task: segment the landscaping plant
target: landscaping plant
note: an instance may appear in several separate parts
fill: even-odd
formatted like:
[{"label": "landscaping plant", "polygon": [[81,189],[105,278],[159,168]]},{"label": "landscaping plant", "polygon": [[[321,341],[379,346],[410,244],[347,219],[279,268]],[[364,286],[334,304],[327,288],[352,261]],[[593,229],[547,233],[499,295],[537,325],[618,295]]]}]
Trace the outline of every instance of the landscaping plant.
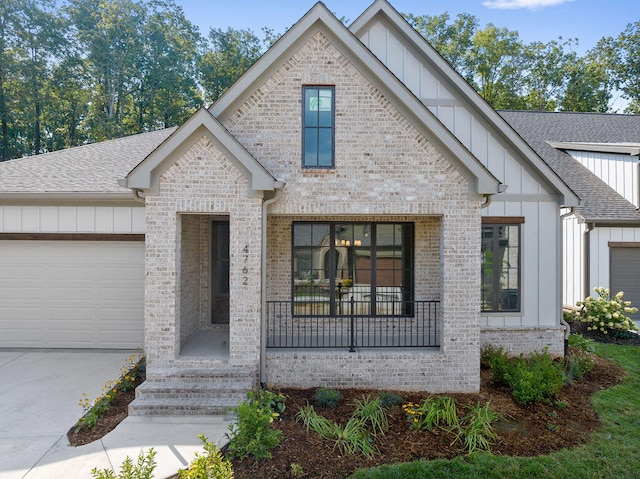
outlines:
[{"label": "landscaping plant", "polygon": [[202,443],[205,453],[203,454],[196,453],[194,458],[191,462],[188,469],[180,469],[178,472],[178,479],[233,479],[233,473],[231,461],[223,458],[220,452],[214,443],[209,441],[203,434],[198,436]]},{"label": "landscaping plant", "polygon": [[435,433],[437,429],[449,431],[455,428],[459,425],[458,411],[455,402],[452,398],[445,396],[441,396],[434,398],[430,395],[419,404],[409,403],[402,406],[408,417],[410,423],[413,428],[423,430],[427,430]]},{"label": "landscaping plant", "polygon": [[256,458],[271,458],[270,450],[281,442],[282,431],[273,428],[273,421],[281,415],[277,410],[284,410],[284,396],[267,390],[258,390],[248,393],[247,399],[235,408],[236,419],[229,427],[229,432],[227,436],[230,441],[228,451],[231,458],[242,459],[250,455]]},{"label": "landscaping plant", "polygon": [[631,306],[631,302],[622,300],[624,293],[621,291],[611,298],[609,289],[600,287],[595,287],[594,291],[598,296],[597,298],[589,297],[583,301],[576,304],[581,308],[576,314],[576,319],[584,322],[589,323],[588,330],[599,331],[604,334],[619,332],[636,331],[639,329],[628,315],[635,313],[639,310]]},{"label": "landscaping plant", "polygon": [[156,453],[151,447],[146,455],[141,451],[138,457],[137,463],[134,464],[131,458],[127,456],[120,468],[120,472],[117,476],[112,469],[106,469],[99,470],[95,467],[91,472],[93,479],[152,479],[156,465],[155,458]]},{"label": "landscaping plant", "polygon": [[321,387],[317,389],[314,397],[317,404],[322,407],[331,408],[336,408],[340,403],[342,399],[342,394],[338,391],[334,389]]},{"label": "landscaping plant", "polygon": [[378,434],[384,435],[384,433],[388,430],[389,426],[386,410],[382,403],[381,398],[372,398],[364,395],[362,401],[355,399],[355,405],[356,407],[353,416],[361,420],[363,424],[367,425],[371,430],[371,434],[374,436]]},{"label": "landscaping plant", "polygon": [[492,424],[504,418],[498,413],[491,410],[489,402],[482,406],[479,403],[470,408],[469,414],[464,417],[462,421],[462,425],[458,427],[458,432],[456,436],[456,441],[462,442],[468,455],[478,452],[489,452],[492,446],[496,441],[498,436]]}]

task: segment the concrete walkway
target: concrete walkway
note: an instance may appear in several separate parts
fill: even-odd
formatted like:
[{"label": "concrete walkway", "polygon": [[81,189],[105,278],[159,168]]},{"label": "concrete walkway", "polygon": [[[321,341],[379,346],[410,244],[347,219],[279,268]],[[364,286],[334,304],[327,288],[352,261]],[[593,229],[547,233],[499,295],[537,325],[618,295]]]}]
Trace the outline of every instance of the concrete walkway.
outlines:
[{"label": "concrete walkway", "polygon": [[83,393],[93,399],[101,393],[106,381],[118,378],[131,352],[77,351],[0,351],[0,479],[34,479],[91,478],[91,469],[113,468],[117,473],[123,460],[128,456],[135,460],[141,451],[147,452],[152,446],[157,452],[154,478],[159,479],[170,477],[192,460],[196,451],[201,451],[198,435],[203,433],[220,447],[224,442],[229,421],[221,417],[129,417],[103,439],[81,447],[71,447],[66,437],[67,432],[81,416],[83,412],[78,403]]}]

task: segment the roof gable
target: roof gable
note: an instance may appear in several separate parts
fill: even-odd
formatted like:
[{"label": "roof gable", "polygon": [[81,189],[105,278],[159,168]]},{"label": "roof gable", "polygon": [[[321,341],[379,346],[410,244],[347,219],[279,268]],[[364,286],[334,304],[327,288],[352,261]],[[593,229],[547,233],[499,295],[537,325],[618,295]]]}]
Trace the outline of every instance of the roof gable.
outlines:
[{"label": "roof gable", "polygon": [[419,100],[386,66],[382,64],[364,44],[359,40],[321,3],[317,3],[307,14],[290,29],[223,95],[210,108],[211,113],[221,122],[225,121],[266,81],[303,45],[316,33],[320,32],[395,106],[428,141],[432,143],[455,168],[469,181],[471,195],[497,194],[501,189],[500,183]]},{"label": "roof gable", "polygon": [[207,136],[214,145],[224,152],[225,156],[234,163],[237,168],[249,178],[250,189],[254,192],[272,191],[281,186],[267,171],[210,113],[207,109],[201,108],[188,120],[132,170],[120,184],[132,189],[149,191],[153,193],[157,192],[159,176],[197,141],[203,136]]},{"label": "roof gable", "polygon": [[[439,106],[448,106],[463,105],[471,114],[491,131],[493,136],[504,145],[507,152],[517,158],[539,177],[539,181],[545,182],[562,197],[562,204],[573,207],[578,204],[578,197],[562,180],[497,113],[443,58],[386,0],[376,0],[348,29],[359,38],[363,38],[372,26],[380,22],[392,30],[402,46],[407,48],[422,64],[428,65],[430,70],[445,86],[437,92],[438,98],[421,99],[426,105],[435,109]],[[420,85],[411,85],[411,78],[405,78],[403,82],[419,97],[423,97]],[[391,63],[395,62],[399,64],[408,60],[397,56],[387,59],[380,58],[382,62],[387,63],[398,76]],[[471,148],[471,133],[467,138],[460,137],[461,142]],[[375,53],[375,45],[369,44],[369,48]],[[456,134],[460,135],[454,126],[449,126]],[[432,106],[428,101],[435,101]]]}]

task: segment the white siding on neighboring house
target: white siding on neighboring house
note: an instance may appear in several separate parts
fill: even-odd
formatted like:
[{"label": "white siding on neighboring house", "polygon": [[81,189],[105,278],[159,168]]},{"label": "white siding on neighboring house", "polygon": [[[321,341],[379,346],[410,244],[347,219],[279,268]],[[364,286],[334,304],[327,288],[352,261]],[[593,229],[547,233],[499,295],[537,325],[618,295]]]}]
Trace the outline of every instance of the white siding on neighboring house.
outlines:
[{"label": "white siding on neighboring house", "polygon": [[145,209],[142,203],[140,207],[122,206],[36,206],[14,205],[0,205],[0,233],[104,233],[141,234],[145,232]]},{"label": "white siding on neighboring house", "polygon": [[625,154],[595,152],[567,150],[568,153],[603,181],[631,203],[637,207],[640,207],[638,157]]},{"label": "white siding on neighboring house", "polygon": [[584,299],[584,255],[583,251],[584,243],[584,231],[585,227],[584,223],[580,223],[578,219],[574,214],[563,218],[563,304],[568,305],[575,306],[576,302],[580,301]]}]

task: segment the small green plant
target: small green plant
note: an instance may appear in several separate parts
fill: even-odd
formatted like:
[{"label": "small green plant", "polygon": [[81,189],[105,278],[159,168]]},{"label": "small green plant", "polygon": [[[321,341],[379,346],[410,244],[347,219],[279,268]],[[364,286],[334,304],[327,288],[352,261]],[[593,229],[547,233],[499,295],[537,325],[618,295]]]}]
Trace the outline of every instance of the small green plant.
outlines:
[{"label": "small green plant", "polygon": [[152,448],[145,454],[141,451],[138,457],[137,463],[134,464],[131,458],[127,456],[122,464],[118,475],[111,469],[105,469],[99,470],[95,467],[91,472],[93,479],[149,479],[153,478],[153,472],[156,466],[155,457],[156,453]]},{"label": "small green plant", "polygon": [[302,466],[296,463],[291,463],[290,468],[290,473],[295,477],[300,477],[305,474],[304,473]]},{"label": "small green plant", "polygon": [[491,447],[497,440],[498,436],[493,426],[494,423],[504,418],[501,415],[491,409],[489,402],[482,406],[478,402],[475,406],[471,407],[469,412],[463,419],[460,426],[458,426],[456,438],[454,442],[461,441],[467,454],[471,454],[479,452],[486,452],[490,451]]},{"label": "small green plant", "polygon": [[233,472],[231,462],[223,457],[214,443],[209,441],[203,434],[198,436],[202,443],[205,453],[203,454],[196,453],[194,458],[191,462],[188,469],[180,469],[178,472],[178,479],[233,479]]},{"label": "small green plant", "polygon": [[570,334],[569,339],[569,346],[586,351],[586,352],[593,353],[595,352],[594,342],[592,339],[586,338],[580,334]]},{"label": "small green plant", "polygon": [[307,405],[298,412],[296,419],[302,422],[307,431],[312,430],[320,435],[321,437],[334,443],[334,449],[337,447],[342,454],[348,453],[352,455],[360,455],[370,458],[379,453],[378,449],[374,444],[366,428],[366,424],[359,418],[354,415],[349,420],[344,426],[335,423],[324,417],[317,414],[312,405]]},{"label": "small green plant", "polygon": [[382,391],[379,396],[382,404],[387,409],[398,405],[404,403],[404,398],[398,394],[394,392],[390,391]]},{"label": "small green plant", "polygon": [[409,403],[404,405],[403,408],[412,427],[416,429],[422,429],[434,432],[438,429],[449,430],[459,425],[458,411],[455,402],[452,398],[445,396],[441,396],[434,398],[429,396],[419,404]]},{"label": "small green plant", "polygon": [[383,435],[389,428],[388,420],[385,407],[383,406],[380,397],[372,398],[364,395],[362,401],[356,399],[354,402],[356,407],[353,416],[361,420],[363,424],[367,425],[371,430],[372,435],[375,436],[379,434]]},{"label": "small green plant", "polygon": [[249,392],[247,399],[235,408],[236,419],[229,427],[227,435],[229,439],[229,457],[243,459],[250,455],[256,458],[271,458],[270,450],[281,442],[282,432],[273,428],[272,424],[280,413],[274,411],[274,407],[284,408],[284,403],[280,406],[273,405],[280,403],[280,396],[270,391],[263,390]]},{"label": "small green plant", "polygon": [[321,387],[316,390],[315,395],[315,400],[318,405],[322,407],[331,408],[335,408],[339,405],[342,400],[342,394],[338,391],[334,389],[330,388],[325,388]]},{"label": "small green plant", "polygon": [[631,306],[631,302],[622,300],[624,293],[619,291],[613,298],[610,295],[610,290],[602,287],[597,287],[593,290],[598,296],[597,298],[589,297],[583,301],[576,304],[581,308],[576,315],[577,320],[589,323],[588,330],[595,331],[599,331],[604,334],[619,331],[637,331],[638,328],[628,315],[638,312],[637,308]]},{"label": "small green plant", "polygon": [[565,409],[569,407],[569,403],[566,401],[562,400],[558,400],[553,403],[553,405],[554,407],[560,410],[561,410]]},{"label": "small green plant", "polygon": [[565,384],[569,384],[574,381],[582,379],[587,374],[592,371],[595,366],[594,360],[592,358],[585,350],[574,350],[565,360]]}]

